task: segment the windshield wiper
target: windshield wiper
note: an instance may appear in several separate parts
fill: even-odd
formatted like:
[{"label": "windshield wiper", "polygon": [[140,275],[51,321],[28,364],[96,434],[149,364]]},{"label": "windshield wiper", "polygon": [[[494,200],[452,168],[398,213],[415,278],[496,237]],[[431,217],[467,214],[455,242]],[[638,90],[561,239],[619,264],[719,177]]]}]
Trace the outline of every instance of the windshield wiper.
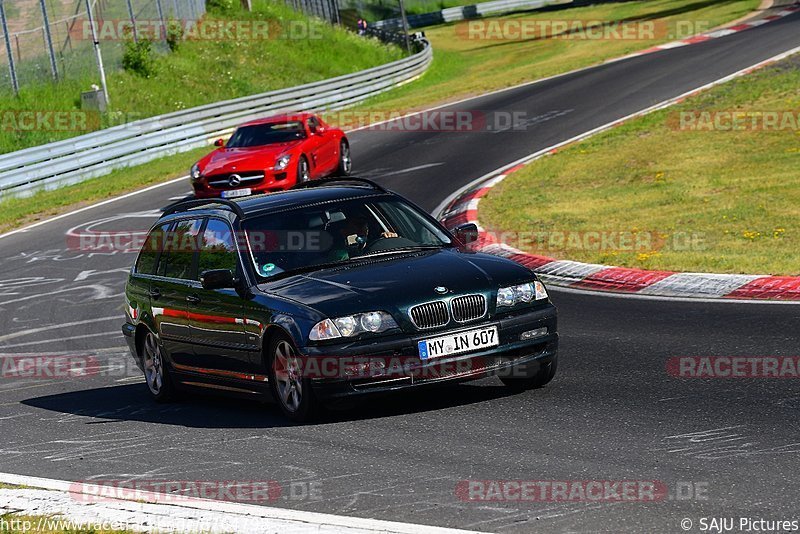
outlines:
[{"label": "windshield wiper", "polygon": [[406,246],[384,250],[366,254],[359,256],[359,258],[372,257],[389,254],[401,253],[405,253],[423,250],[437,250],[445,247],[443,245],[417,245],[413,246]]},{"label": "windshield wiper", "polygon": [[437,250],[445,247],[447,245],[416,245],[396,248],[362,255],[343,260],[316,264],[290,269],[264,278],[270,281],[278,280],[290,276],[300,274],[331,268],[335,268],[348,265],[359,262],[365,259],[377,257],[385,255],[406,253],[424,250]]}]

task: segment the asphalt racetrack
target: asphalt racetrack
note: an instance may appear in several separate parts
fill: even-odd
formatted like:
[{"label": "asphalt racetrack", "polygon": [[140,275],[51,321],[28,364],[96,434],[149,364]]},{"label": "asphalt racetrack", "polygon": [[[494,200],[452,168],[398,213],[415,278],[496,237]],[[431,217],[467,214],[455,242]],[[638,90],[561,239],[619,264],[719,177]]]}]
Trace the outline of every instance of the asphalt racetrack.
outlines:
[{"label": "asphalt racetrack", "polygon": [[[151,402],[141,377],[107,373],[67,380],[0,379],[1,471],[59,479],[279,480],[282,484],[316,482],[320,490],[314,498],[283,498],[270,505],[338,514],[499,532],[682,532],[681,520],[712,517],[797,519],[800,392],[793,380],[726,379],[677,379],[667,372],[668,359],[677,356],[796,356],[799,307],[792,305],[652,300],[553,290],[553,302],[559,307],[561,343],[559,375],[543,390],[512,395],[494,378],[436,390],[373,400],[331,413],[316,425],[289,426],[275,407],[216,397],[197,397],[164,407]],[[725,76],[800,45],[800,14],[750,30],[707,42],[633,58],[453,105],[452,110],[480,110],[489,120],[516,112],[528,127],[454,132],[439,131],[363,130],[350,134],[356,174],[373,178],[431,210],[461,186],[509,162]],[[5,359],[22,354],[65,354],[90,357],[102,363],[129,358],[121,332],[124,281],[135,254],[90,254],[70,247],[66,231],[146,229],[170,200],[188,194],[188,182],[181,181],[0,238],[0,351]],[[568,503],[509,500],[471,503],[455,492],[465,480],[601,481],[659,481],[670,493],[656,502],[577,501]]]}]

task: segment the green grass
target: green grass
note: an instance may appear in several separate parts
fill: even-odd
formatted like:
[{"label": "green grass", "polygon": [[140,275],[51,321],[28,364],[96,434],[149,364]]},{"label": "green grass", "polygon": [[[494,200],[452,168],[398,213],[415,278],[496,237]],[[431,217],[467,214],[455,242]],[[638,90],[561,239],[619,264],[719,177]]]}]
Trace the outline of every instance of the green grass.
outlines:
[{"label": "green grass", "polygon": [[589,66],[661,43],[673,40],[670,35],[683,25],[709,29],[744,16],[758,7],[760,0],[734,0],[722,2],[690,0],[648,0],[601,4],[585,7],[546,11],[537,11],[489,18],[481,20],[579,21],[599,20],[608,22],[640,19],[657,23],[656,39],[636,40],[609,39],[589,40],[551,38],[522,41],[465,39],[465,22],[461,22],[426,28],[425,32],[434,49],[434,62],[423,78],[419,81],[373,99],[364,105],[374,109],[411,110],[439,102],[452,101]]},{"label": "green grass", "polygon": [[[788,275],[800,275],[797,252],[800,248],[800,187],[796,178],[800,162],[800,130],[788,121],[788,130],[687,130],[679,127],[679,113],[742,111],[795,113],[800,109],[800,57],[796,56],[777,65],[719,87],[688,100],[678,106],[646,116],[568,148],[525,167],[494,188],[481,203],[480,223],[491,231],[576,232],[636,232],[659,237],[651,240],[655,246],[637,250],[588,250],[583,246],[553,247],[532,244],[522,247],[530,252],[560,258],[641,268],[688,271]],[[691,246],[672,246],[674,236],[698,236]]]},{"label": "green grass", "polygon": [[[10,130],[6,121],[0,131],[0,154],[81,134],[100,127],[229,99],[312,82],[368,68],[401,58],[404,52],[398,47],[383,44],[374,39],[366,39],[317,19],[308,19],[284,6],[282,2],[255,0],[253,14],[238,10],[226,13],[212,12],[207,17],[233,21],[268,20],[276,39],[204,40],[185,40],[174,54],[156,55],[156,72],[151,78],[145,78],[123,70],[112,70],[108,75],[111,111],[100,120],[89,119],[87,129],[60,131],[54,129]],[[78,79],[68,79],[57,84],[47,83],[23,87],[18,99],[8,95],[0,99],[0,116],[19,110],[34,111],[71,111],[80,109],[80,93],[99,81],[95,75]],[[311,28],[293,26],[290,33],[289,21],[307,21]],[[306,31],[321,38],[307,39],[282,38],[306,35]],[[86,49],[84,59],[92,60],[91,49]],[[120,43],[108,43],[109,48]],[[276,33],[279,26],[283,33]]]}]

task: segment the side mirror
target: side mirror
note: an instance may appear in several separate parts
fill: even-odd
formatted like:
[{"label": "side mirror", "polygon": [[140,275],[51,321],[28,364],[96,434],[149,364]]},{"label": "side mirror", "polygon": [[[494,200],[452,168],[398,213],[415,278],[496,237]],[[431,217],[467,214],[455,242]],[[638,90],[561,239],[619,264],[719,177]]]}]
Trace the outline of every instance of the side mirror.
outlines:
[{"label": "side mirror", "polygon": [[223,139],[218,139],[214,142],[214,146],[219,147],[224,147],[225,145],[225,143]]},{"label": "side mirror", "polygon": [[479,236],[478,226],[474,223],[464,223],[450,230],[458,240],[465,245],[469,245],[477,241]]},{"label": "side mirror", "polygon": [[211,270],[203,271],[200,276],[200,281],[203,288],[208,290],[223,289],[228,289],[235,288],[236,284],[236,280],[230,269],[221,269],[219,270]]},{"label": "side mirror", "polygon": [[311,132],[314,134],[318,135],[322,135],[325,133],[325,129],[323,126],[317,125],[318,126],[311,127]]}]

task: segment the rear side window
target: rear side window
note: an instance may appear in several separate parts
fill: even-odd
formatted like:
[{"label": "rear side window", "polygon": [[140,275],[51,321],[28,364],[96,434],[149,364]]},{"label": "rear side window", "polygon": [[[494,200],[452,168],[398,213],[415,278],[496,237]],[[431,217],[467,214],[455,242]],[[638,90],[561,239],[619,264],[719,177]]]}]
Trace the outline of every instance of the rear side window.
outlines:
[{"label": "rear side window", "polygon": [[169,227],[170,223],[165,223],[154,228],[148,235],[145,241],[135,264],[135,272],[139,274],[145,274],[150,275],[154,274],[159,254],[163,247],[165,236]]},{"label": "rear side window", "polygon": [[193,278],[193,266],[195,254],[197,247],[197,238],[204,219],[189,219],[177,222],[173,228],[166,233],[164,249],[160,259],[157,274],[168,278],[172,278],[189,280]]},{"label": "rear side window", "polygon": [[229,269],[235,274],[237,270],[237,256],[235,240],[230,226],[222,220],[210,218],[199,243],[198,275],[205,271],[210,270]]}]

